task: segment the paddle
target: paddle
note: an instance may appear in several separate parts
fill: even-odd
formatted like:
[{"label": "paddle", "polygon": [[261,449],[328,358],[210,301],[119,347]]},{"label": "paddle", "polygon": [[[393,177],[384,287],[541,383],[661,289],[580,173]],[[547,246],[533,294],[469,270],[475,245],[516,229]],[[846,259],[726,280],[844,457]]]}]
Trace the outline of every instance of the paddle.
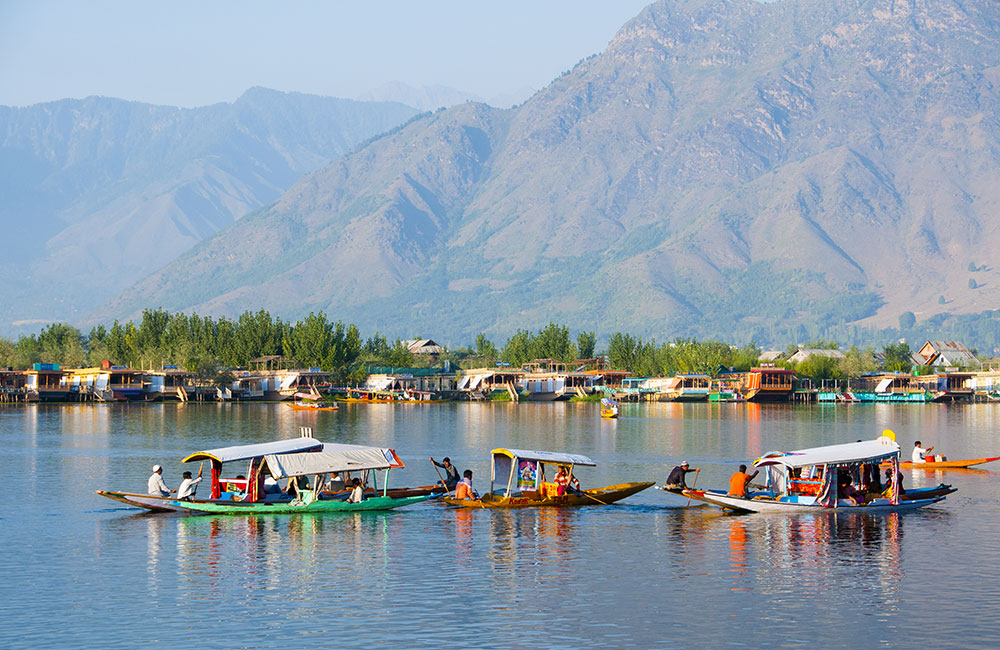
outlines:
[{"label": "paddle", "polygon": [[[695,489],[699,473],[700,473],[700,468],[698,468],[694,471],[696,475],[691,487],[692,490]],[[684,507],[688,507],[690,503],[690,497],[689,497],[687,502]]]},{"label": "paddle", "polygon": [[440,473],[440,471],[436,464],[435,465],[432,458],[431,460],[433,467],[434,465],[435,470],[439,477],[441,484],[445,487],[447,496],[451,497],[451,492],[443,478],[443,477]]},{"label": "paddle", "polygon": [[581,493],[582,494],[586,496],[603,505],[610,505],[610,504],[600,500],[586,492],[587,491],[580,491]]}]

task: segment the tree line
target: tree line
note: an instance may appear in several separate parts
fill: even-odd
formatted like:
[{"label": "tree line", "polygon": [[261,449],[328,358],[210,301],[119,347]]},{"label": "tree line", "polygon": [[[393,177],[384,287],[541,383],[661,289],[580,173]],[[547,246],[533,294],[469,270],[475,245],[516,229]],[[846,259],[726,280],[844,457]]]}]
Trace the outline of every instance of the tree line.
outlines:
[{"label": "tree line", "polygon": [[[158,369],[171,364],[208,378],[231,368],[246,368],[253,359],[279,354],[295,367],[320,367],[341,381],[362,381],[369,366],[409,367],[432,364],[428,359],[415,357],[399,338],[391,342],[377,331],[365,339],[355,325],[331,320],[322,310],[293,323],[272,317],[267,311],[246,312],[234,319],[204,317],[147,308],[138,324],[116,322],[110,327],[96,326],[86,335],[68,324],[52,323],[35,335],[21,335],[16,341],[0,338],[0,366],[24,369],[35,363],[59,363],[66,367],[95,367],[104,360],[135,368]],[[661,343],[618,331],[610,336],[606,349],[598,351],[595,332],[578,332],[574,338],[567,326],[551,323],[538,331],[518,330],[499,348],[482,333],[478,335],[472,345],[448,349],[434,361],[465,368],[492,366],[499,361],[516,368],[531,360],[545,358],[567,363],[601,356],[611,368],[633,372],[638,376],[669,376],[682,371],[714,375],[723,370],[746,370],[759,364],[760,348],[752,342],[737,347],[718,340],[699,341],[693,338],[679,338]],[[796,365],[779,359],[775,365],[793,368],[802,376],[818,379],[844,379],[879,370],[911,371],[910,350],[906,342],[886,345],[878,355],[872,347],[847,349],[842,360],[815,355]],[[833,341],[815,340],[804,345],[808,348],[837,348]],[[790,357],[797,348],[791,345],[785,354]]]}]

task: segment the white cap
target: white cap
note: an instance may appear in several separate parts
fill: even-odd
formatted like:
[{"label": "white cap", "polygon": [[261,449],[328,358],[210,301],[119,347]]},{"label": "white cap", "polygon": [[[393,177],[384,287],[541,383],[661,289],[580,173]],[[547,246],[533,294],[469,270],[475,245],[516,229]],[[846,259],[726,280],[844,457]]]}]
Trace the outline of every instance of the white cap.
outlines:
[{"label": "white cap", "polygon": [[157,464],[154,464],[152,468],[152,470],[154,473],[162,470],[161,466]]},{"label": "white cap", "polygon": [[685,460],[681,462],[681,466],[686,466],[690,464]]}]

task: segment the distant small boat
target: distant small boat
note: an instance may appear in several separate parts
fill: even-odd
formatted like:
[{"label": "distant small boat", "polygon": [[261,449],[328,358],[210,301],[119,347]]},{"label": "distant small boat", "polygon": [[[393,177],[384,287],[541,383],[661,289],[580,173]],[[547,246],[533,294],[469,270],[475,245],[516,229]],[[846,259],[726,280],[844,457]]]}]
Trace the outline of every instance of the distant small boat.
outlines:
[{"label": "distant small boat", "polygon": [[914,463],[910,461],[906,461],[900,462],[900,467],[904,469],[957,469],[968,468],[972,466],[1000,460],[1000,457],[990,457],[986,458],[959,460],[929,461],[922,463]]},{"label": "distant small boat", "polygon": [[310,411],[333,411],[339,408],[336,402],[325,402],[322,397],[313,393],[295,393],[296,400],[287,404],[290,408],[297,410]]},{"label": "distant small boat", "polygon": [[618,417],[619,413],[619,406],[617,402],[610,398],[602,398],[601,403],[601,417],[605,419],[613,419]]}]

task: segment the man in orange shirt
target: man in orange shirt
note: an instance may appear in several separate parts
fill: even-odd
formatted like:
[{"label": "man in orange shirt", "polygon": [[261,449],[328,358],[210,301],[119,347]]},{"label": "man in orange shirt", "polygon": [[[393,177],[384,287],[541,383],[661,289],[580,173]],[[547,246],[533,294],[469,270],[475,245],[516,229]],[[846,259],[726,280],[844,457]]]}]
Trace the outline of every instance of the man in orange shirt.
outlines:
[{"label": "man in orange shirt", "polygon": [[746,474],[747,467],[745,464],[739,466],[739,471],[733,474],[730,480],[730,488],[728,494],[730,496],[735,496],[745,498],[747,497],[747,486],[750,481],[759,474],[759,469],[751,475]]},{"label": "man in orange shirt", "polygon": [[463,474],[463,478],[456,486],[454,499],[471,500],[476,500],[478,497],[472,488],[472,470],[465,470]]}]

